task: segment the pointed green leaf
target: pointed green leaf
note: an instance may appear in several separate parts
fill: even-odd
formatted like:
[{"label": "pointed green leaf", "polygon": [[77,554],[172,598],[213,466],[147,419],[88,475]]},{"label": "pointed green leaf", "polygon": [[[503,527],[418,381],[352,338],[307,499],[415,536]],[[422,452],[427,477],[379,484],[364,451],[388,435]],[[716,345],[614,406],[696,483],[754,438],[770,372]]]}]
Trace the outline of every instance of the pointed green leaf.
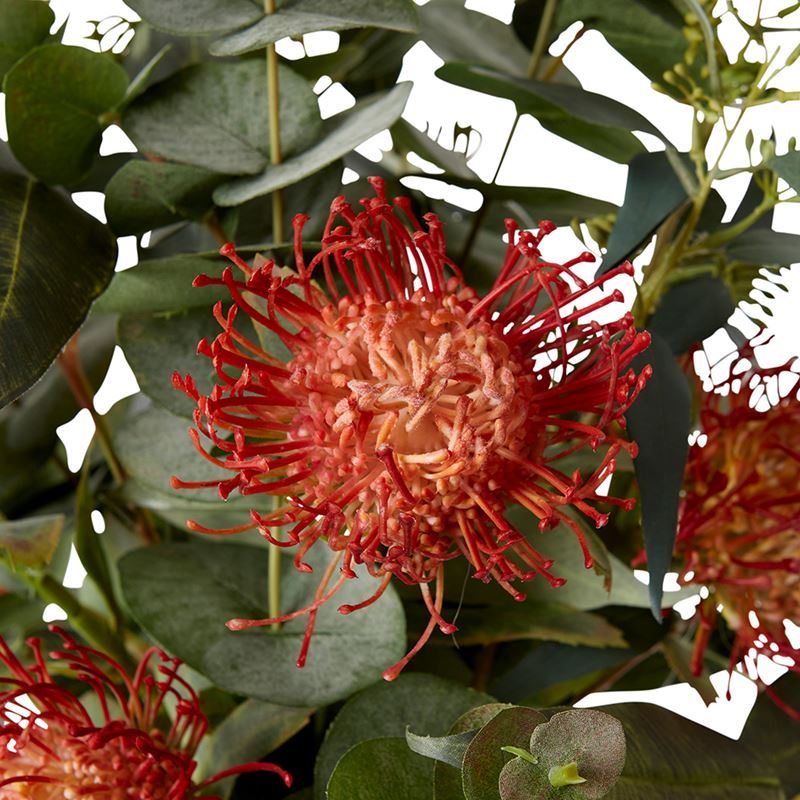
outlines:
[{"label": "pointed green leaf", "polygon": [[800,151],[792,151],[780,156],[774,156],[766,163],[770,168],[792,188],[795,192],[800,193]]},{"label": "pointed green leaf", "polygon": [[65,520],[64,514],[40,515],[12,521],[0,521],[0,553],[12,568],[22,567],[29,570],[40,571],[45,569],[51,562],[59,543]]}]

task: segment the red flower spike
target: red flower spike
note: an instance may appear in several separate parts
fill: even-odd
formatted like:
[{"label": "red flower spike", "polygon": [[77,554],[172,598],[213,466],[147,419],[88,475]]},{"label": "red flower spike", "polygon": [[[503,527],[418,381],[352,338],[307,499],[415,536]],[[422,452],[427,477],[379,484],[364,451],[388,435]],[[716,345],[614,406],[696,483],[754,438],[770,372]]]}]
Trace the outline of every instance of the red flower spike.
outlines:
[{"label": "red flower spike", "polygon": [[[178,673],[180,662],[154,647],[147,651],[133,676],[107,655],[79,643],[59,627],[49,628],[63,639],[63,649],[49,654],[49,665],[36,638],[29,641],[35,663],[25,667],[0,636],[0,660],[8,672],[0,680],[7,688],[0,692],[0,797],[10,800],[50,800],[55,797],[154,800],[221,800],[221,796],[206,792],[224,777],[259,770],[277,773],[289,787],[292,777],[274,764],[255,762],[228,769],[196,785],[192,779],[196,765],[194,755],[209,725],[194,691]],[[50,673],[50,665],[87,686],[76,693],[56,684]],[[89,690],[98,701],[102,720],[93,719],[81,698]],[[176,704],[171,725],[163,704],[168,700]]]},{"label": "red flower spike", "polygon": [[[682,562],[681,582],[706,584],[712,593],[698,608],[699,621],[692,663],[696,675],[702,671],[704,654],[718,615],[717,606],[735,634],[730,662],[732,666],[752,648],[768,657],[782,656],[794,662],[793,669],[799,670],[797,652],[791,645],[783,620],[800,621],[800,405],[795,392],[763,412],[752,407],[753,394],[747,388],[735,393],[728,384],[724,394],[719,386],[702,397],[699,426],[708,439],[703,446],[693,445],[689,451],[675,552]],[[745,387],[774,381],[786,367],[755,371],[738,377]]]},{"label": "red flower spike", "polygon": [[[335,556],[311,605],[275,620],[232,620],[228,626],[237,629],[308,615],[310,636],[318,610],[363,563],[380,584],[363,602],[339,607],[344,615],[375,602],[392,578],[420,587],[432,621],[408,656],[384,674],[394,678],[437,626],[448,633],[455,628],[442,618],[444,561],[465,556],[480,580],[495,580],[518,601],[525,595],[511,584],[541,576],[555,587],[564,582],[550,573],[550,564],[503,516],[509,502],[526,506],[544,532],[562,522],[574,531],[592,564],[580,529],[563,510],[572,505],[600,527],[608,520],[593,504],[609,500],[596,491],[614,470],[616,453],[635,448],[615,433],[647,377],[630,369],[631,360],[649,345],[648,334],[636,332],[630,313],[602,326],[587,316],[622,299],[622,293],[601,291],[615,276],[633,274],[627,262],[588,284],[573,272],[574,266],[594,259],[586,252],[564,265],[541,260],[539,244],[556,226],[543,220],[536,235],[508,222],[509,246],[494,287],[481,299],[447,257],[441,221],[427,213],[421,226],[405,197],[388,202],[381,179],[372,178],[376,197],[362,200],[360,213],[339,196],[332,204],[319,253],[305,260],[302,245],[303,214],[294,219],[296,273],[267,262],[251,267],[241,261],[230,244],[220,250],[241,270],[238,278],[229,267],[220,279],[201,276],[200,285],[224,285],[231,293],[234,311],[277,334],[292,354],[284,365],[232,327],[235,314],[214,313],[223,330],[205,351],[220,378],[210,396],[197,398],[196,422],[199,433],[226,456],[211,460],[235,475],[217,482],[221,494],[270,495],[288,498],[279,509],[265,516],[253,510],[251,527],[281,546],[296,546],[295,566],[308,571],[302,557],[318,541],[325,540]],[[558,460],[580,449],[606,447],[597,472],[589,476],[559,471]],[[174,384],[194,397],[194,382],[177,375]],[[270,529],[287,526],[288,541],[277,542]],[[208,486],[174,480],[176,487]],[[245,526],[215,532],[235,533]]]}]

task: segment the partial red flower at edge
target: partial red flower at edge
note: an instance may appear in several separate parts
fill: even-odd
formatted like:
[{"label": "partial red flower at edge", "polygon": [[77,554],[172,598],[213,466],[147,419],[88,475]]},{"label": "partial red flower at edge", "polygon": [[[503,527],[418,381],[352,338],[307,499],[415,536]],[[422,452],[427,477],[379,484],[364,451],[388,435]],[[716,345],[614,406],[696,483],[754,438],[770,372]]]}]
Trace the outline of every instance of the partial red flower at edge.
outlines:
[{"label": "partial red flower at edge", "polygon": [[[579,538],[588,568],[593,563],[581,529],[564,510],[571,505],[602,527],[608,517],[593,506],[598,501],[630,507],[630,501],[597,495],[598,486],[614,471],[616,454],[623,448],[635,455],[635,447],[613,432],[651,372],[648,366],[638,377],[628,365],[649,344],[649,334],[636,332],[630,313],[604,325],[589,319],[593,312],[624,299],[618,289],[577,310],[575,303],[620,274],[633,274],[627,262],[587,284],[572,268],[595,258],[587,251],[563,265],[542,260],[538,244],[556,226],[543,220],[536,235],[507,220],[509,242],[505,259],[492,289],[482,299],[467,285],[458,267],[447,258],[442,224],[434,214],[426,214],[422,227],[405,196],[388,202],[381,179],[372,178],[377,197],[362,199],[359,213],[341,197],[333,200],[320,251],[306,264],[301,237],[306,215],[294,218],[296,272],[276,269],[272,260],[251,268],[228,243],[220,251],[240,269],[240,278],[227,266],[220,279],[199,275],[195,286],[220,285],[228,288],[234,303],[226,314],[219,303],[214,312],[223,330],[213,342],[202,341],[197,351],[212,359],[219,381],[209,396],[201,396],[190,376],[173,375],[174,384],[197,402],[192,438],[203,457],[233,474],[225,480],[188,483],[173,477],[174,488],[217,487],[223,499],[233,493],[287,497],[281,508],[265,515],[253,509],[251,523],[216,532],[189,521],[192,530],[225,535],[255,528],[274,545],[295,548],[295,567],[310,572],[303,556],[322,538],[334,553],[312,604],[275,620],[230,620],[233,630],[309,615],[299,666],[304,664],[317,612],[363,564],[378,581],[376,591],[361,603],[339,607],[344,615],[377,601],[393,578],[420,587],[431,620],[411,652],[383,675],[392,680],[438,626],[445,634],[457,630],[442,618],[444,561],[464,555],[481,581],[495,580],[518,601],[525,597],[512,583],[540,576],[556,587],[564,582],[550,573],[551,562],[502,516],[509,502],[531,510],[542,532],[563,522]],[[284,364],[242,334],[234,324],[239,313],[278,336],[293,356]],[[557,461],[587,446],[594,450],[607,446],[597,470],[588,476],[560,472]],[[219,459],[205,450],[200,436],[227,455]],[[284,540],[272,532],[281,526],[289,530]]]},{"label": "partial red flower at edge", "polygon": [[[704,446],[694,445],[689,450],[675,551],[682,564],[680,578],[683,583],[705,584],[712,590],[709,598],[698,607],[699,621],[692,666],[696,675],[702,671],[703,657],[716,621],[718,604],[736,637],[731,651],[731,666],[751,648],[768,657],[782,656],[795,661],[794,669],[799,669],[795,651],[785,631],[784,620],[800,621],[800,403],[796,397],[797,389],[764,412],[753,407],[749,389],[724,394],[717,390],[704,393],[700,410],[700,429],[708,437]],[[763,383],[786,369],[752,371],[741,379],[746,386],[755,381]]]},{"label": "partial red flower at edge", "polygon": [[[51,666],[46,662],[39,639],[28,640],[36,663],[25,666],[0,636],[0,660],[9,672],[0,681],[10,688],[0,692],[0,796],[6,800],[49,800],[57,796],[67,798],[91,797],[106,800],[191,800],[195,798],[222,800],[220,795],[206,794],[207,789],[226,777],[246,772],[267,771],[277,773],[289,787],[292,777],[274,764],[255,762],[225,770],[196,785],[191,778],[196,766],[193,756],[209,725],[194,691],[177,672],[180,662],[154,647],[146,652],[133,676],[107,655],[78,643],[66,631],[50,626],[63,639],[63,649],[49,654]],[[51,674],[52,666],[85,685],[78,693],[55,683]],[[90,712],[82,695],[92,691],[99,705]],[[175,703],[171,722],[167,719],[166,702]],[[102,723],[92,719],[95,713],[102,713]]]}]

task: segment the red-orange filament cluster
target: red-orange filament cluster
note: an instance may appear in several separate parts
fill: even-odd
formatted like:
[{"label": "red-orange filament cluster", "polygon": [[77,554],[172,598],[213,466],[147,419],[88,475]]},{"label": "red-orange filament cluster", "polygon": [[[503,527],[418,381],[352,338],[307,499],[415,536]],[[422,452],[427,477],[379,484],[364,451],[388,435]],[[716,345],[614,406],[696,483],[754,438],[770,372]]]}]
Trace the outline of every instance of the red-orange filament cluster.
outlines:
[{"label": "red-orange filament cluster", "polygon": [[[180,663],[154,647],[145,654],[132,677],[108,655],[81,645],[61,629],[50,627],[63,641],[63,649],[50,654],[52,665],[48,665],[38,639],[30,639],[35,664],[25,666],[0,636],[0,660],[9,673],[0,680],[8,688],[0,693],[0,797],[10,800],[52,800],[56,798],[102,798],[106,800],[222,800],[209,789],[225,777],[246,772],[262,771],[277,772],[288,786],[292,783],[289,775],[271,763],[251,763],[228,769],[197,784],[191,779],[196,766],[194,754],[209,726],[195,691],[177,672]],[[53,668],[83,685],[75,692],[56,683],[51,674]],[[165,704],[172,704],[171,723]]]},{"label": "red-orange filament cluster", "polygon": [[796,659],[797,652],[792,647],[783,620],[800,620],[800,402],[792,395],[763,413],[750,406],[750,391],[744,390],[738,393],[704,395],[699,424],[707,437],[705,445],[690,448],[675,552],[682,558],[682,580],[708,585],[712,592],[707,601],[700,606],[700,624],[695,642],[694,671],[700,673],[704,653],[716,620],[718,604],[736,636],[731,659],[732,665],[753,646],[765,655]]},{"label": "red-orange filament cluster", "polygon": [[[432,619],[408,657],[384,673],[393,679],[438,625],[446,633],[456,629],[442,618],[443,562],[463,555],[483,582],[494,579],[517,600],[525,597],[512,583],[540,576],[556,587],[563,582],[550,572],[551,564],[503,515],[512,502],[530,509],[542,532],[564,522],[579,537],[588,566],[592,560],[579,526],[564,511],[572,505],[600,527],[608,517],[595,508],[595,501],[630,504],[597,494],[598,488],[613,471],[618,450],[635,448],[611,432],[644,384],[649,368],[637,376],[628,365],[648,345],[648,334],[637,333],[629,313],[604,326],[590,319],[594,311],[623,300],[620,291],[590,293],[632,268],[627,262],[589,284],[574,273],[574,266],[594,259],[588,252],[562,265],[541,259],[539,241],[555,227],[544,220],[535,235],[507,220],[509,245],[493,288],[482,299],[466,283],[458,267],[447,258],[442,224],[433,213],[417,220],[407,197],[388,202],[381,180],[371,180],[377,197],[364,199],[358,212],[340,197],[333,202],[320,251],[306,262],[301,237],[306,216],[294,218],[296,271],[276,268],[272,261],[251,268],[228,244],[221,250],[240,271],[227,267],[219,279],[200,275],[194,285],[220,284],[228,289],[234,302],[226,314],[219,304],[214,311],[223,331],[212,342],[202,341],[198,351],[212,359],[219,381],[209,396],[201,396],[190,376],[174,375],[174,383],[197,402],[193,438],[201,454],[230,475],[218,481],[189,483],[174,479],[174,487],[217,486],[223,498],[234,492],[287,498],[272,514],[253,510],[251,523],[227,530],[204,532],[229,534],[256,527],[273,544],[293,548],[296,568],[309,571],[303,557],[316,542],[325,540],[334,555],[313,605],[280,619],[309,614],[303,661],[317,610],[363,565],[378,581],[376,591],[359,604],[339,607],[346,614],[377,601],[392,579],[419,585]],[[584,447],[603,447],[597,468],[587,475],[559,471],[558,461]],[[242,313],[285,345],[292,357],[284,364],[243,331]],[[232,620],[231,629],[266,624],[274,620]],[[206,451],[208,444],[219,450],[221,458]]]}]

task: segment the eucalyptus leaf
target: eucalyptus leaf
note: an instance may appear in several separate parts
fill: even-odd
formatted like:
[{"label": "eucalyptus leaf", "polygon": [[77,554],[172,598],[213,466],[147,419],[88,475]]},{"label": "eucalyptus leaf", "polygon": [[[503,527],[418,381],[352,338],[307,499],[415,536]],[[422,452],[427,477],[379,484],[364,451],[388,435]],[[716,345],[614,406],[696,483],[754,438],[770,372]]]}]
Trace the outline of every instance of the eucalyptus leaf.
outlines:
[{"label": "eucalyptus leaf", "polygon": [[96,310],[108,313],[116,313],[173,312],[177,309],[202,307],[208,310],[215,302],[231,297],[226,287],[210,286],[197,288],[192,286],[193,280],[201,274],[219,277],[229,262],[215,253],[206,255],[182,254],[160,259],[143,260],[135,267],[115,274],[108,289],[97,302]]},{"label": "eucalyptus leaf", "polygon": [[9,145],[16,158],[31,172],[48,184],[69,184],[78,180],[88,172],[96,156],[103,129],[110,123],[109,113],[123,100],[128,83],[126,71],[108,55],[93,53],[81,47],[48,44],[34,49],[12,67],[6,75],[3,86],[6,97],[6,109]]},{"label": "eucalyptus leaf", "polygon": [[201,393],[209,394],[215,382],[216,372],[210,359],[197,354],[198,343],[203,339],[210,341],[221,331],[220,326],[208,308],[200,308],[172,315],[160,316],[146,314],[124,315],[119,320],[118,334],[120,343],[141,390],[162,407],[174,414],[191,419],[196,403],[172,385],[172,374],[176,370],[182,375],[189,373],[193,376]]},{"label": "eucalyptus leaf", "polygon": [[211,198],[214,189],[225,179],[223,175],[195,166],[138,160],[128,161],[111,179],[105,189],[105,208],[110,227],[119,235],[139,234],[184,219],[201,219],[213,206]]},{"label": "eucalyptus leaf", "polygon": [[[324,792],[336,764],[345,753],[360,742],[380,737],[399,737],[407,749],[404,738],[406,727],[435,736],[446,734],[454,720],[471,709],[493,701],[491,697],[431,675],[410,673],[402,675],[392,683],[378,683],[348,700],[329,728],[318,753],[315,769],[315,798],[325,800]],[[434,764],[420,758],[421,763],[425,764],[430,784]]]},{"label": "eucalyptus leaf", "polygon": [[47,3],[28,0],[0,0],[0,83],[7,71],[30,50],[43,43],[47,38],[55,18],[53,12]]},{"label": "eucalyptus leaf", "polygon": [[546,717],[536,710],[522,707],[513,707],[501,711],[480,730],[469,745],[464,757],[462,780],[466,800],[481,800],[496,796],[501,773],[506,763],[512,760],[513,756],[500,748],[510,746],[528,749],[532,733],[541,725],[547,722]]},{"label": "eucalyptus leaf", "polygon": [[[260,172],[269,162],[269,120],[267,90],[263,61],[255,59],[236,62],[208,62],[187,67],[149,88],[124,111],[123,126],[140,151],[173,161],[225,174],[252,174]],[[280,121],[282,153],[287,157],[302,151],[318,138],[320,121],[316,98],[306,80],[282,65],[279,71],[280,91]]]},{"label": "eucalyptus leaf", "polygon": [[113,274],[115,245],[107,229],[56,192],[31,180],[0,171],[0,407],[15,399],[41,376],[84,319],[92,302],[103,290]]},{"label": "eucalyptus leaf", "polygon": [[421,756],[411,751],[403,738],[388,737],[372,739],[358,743],[343,756],[337,764],[327,785],[326,800],[406,800],[429,797],[431,790],[431,776],[428,762]]},{"label": "eucalyptus leaf", "polygon": [[726,248],[727,255],[731,260],[757,264],[764,266],[780,266],[789,265],[800,262],[800,236],[792,234],[776,232],[772,230],[762,228],[749,230],[729,242]]},{"label": "eucalyptus leaf", "polygon": [[650,606],[655,618],[661,620],[662,589],[663,579],[671,564],[678,519],[678,506],[688,452],[688,439],[691,416],[691,398],[686,378],[667,344],[656,334],[652,334],[652,341],[647,351],[635,359],[633,367],[640,370],[648,363],[654,372],[626,415],[629,437],[638,445],[638,454],[634,462],[640,497],[639,508],[641,512],[649,579]]},{"label": "eucalyptus leaf", "polygon": [[[364,580],[347,581],[334,600],[320,608],[307,662],[303,669],[296,666],[306,627],[306,616],[284,623],[278,631],[265,627],[235,632],[227,630],[224,623],[233,618],[257,619],[266,616],[268,605],[268,551],[246,545],[194,542],[187,544],[162,544],[143,548],[126,555],[119,564],[124,595],[133,616],[156,641],[222,688],[235,693],[280,704],[306,707],[332,703],[367,685],[404,654],[405,628],[402,607],[392,588],[354,619],[338,613],[337,608],[342,603],[357,603],[364,599]],[[287,612],[307,606],[311,602],[330,554],[324,546],[305,556],[314,569],[313,575],[298,571],[289,557],[281,560],[282,611]]]},{"label": "eucalyptus leaf", "polygon": [[298,156],[291,158],[279,165],[268,167],[262,174],[252,177],[237,179],[219,186],[214,193],[214,201],[221,206],[237,205],[297,182],[313,174],[347,154],[372,136],[392,126],[402,113],[411,88],[409,83],[403,83],[377,98],[362,101],[342,118],[337,127],[326,135],[316,144]]},{"label": "eucalyptus leaf", "polygon": [[229,34],[210,45],[210,52],[217,56],[239,55],[262,48],[285,37],[299,38],[304,34],[316,31],[341,31],[356,28],[375,27],[404,32],[415,32],[417,23],[415,9],[411,0],[381,0],[377,2],[365,3],[360,0],[337,0],[334,4],[327,0],[290,0],[282,3],[274,14],[266,15],[246,28]]},{"label": "eucalyptus leaf", "polygon": [[189,36],[225,32],[254,22],[263,15],[263,4],[252,0],[132,0],[129,4],[145,20],[155,28],[175,34]]},{"label": "eucalyptus leaf", "polygon": [[441,737],[424,736],[416,734],[407,728],[406,733],[406,741],[410,749],[421,755],[460,769],[468,745],[476,735],[477,731],[473,730]]}]

